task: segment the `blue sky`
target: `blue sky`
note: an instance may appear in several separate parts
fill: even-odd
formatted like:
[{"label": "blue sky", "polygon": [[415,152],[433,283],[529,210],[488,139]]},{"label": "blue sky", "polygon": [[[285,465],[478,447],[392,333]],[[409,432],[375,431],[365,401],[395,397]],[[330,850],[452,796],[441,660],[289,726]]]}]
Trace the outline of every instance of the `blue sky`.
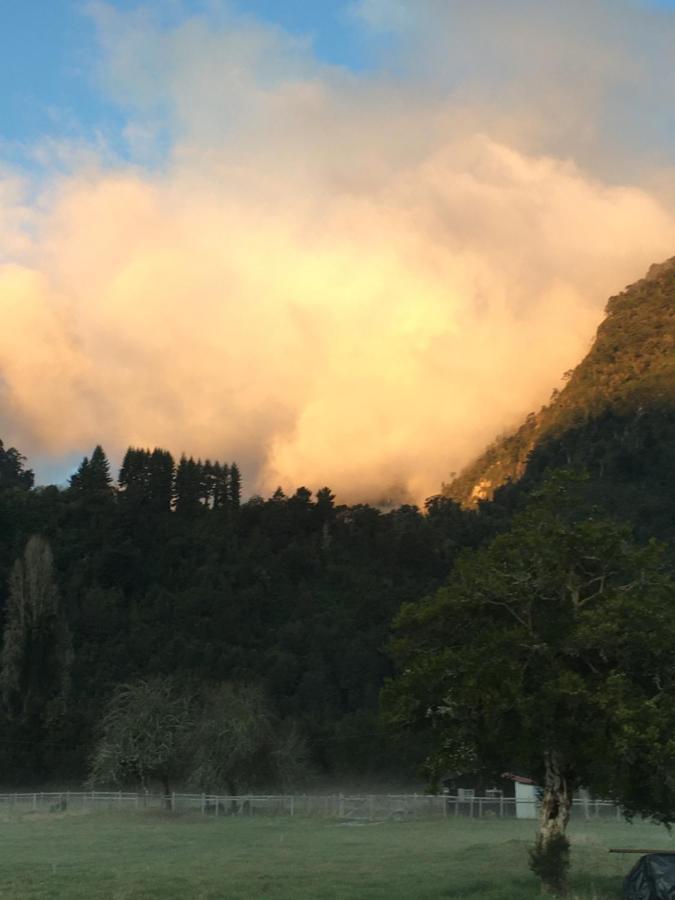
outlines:
[{"label": "blue sky", "polygon": [[[76,137],[99,128],[112,129],[119,123],[118,114],[98,88],[94,72],[98,50],[94,24],[86,12],[86,3],[75,0],[0,0],[0,82],[3,86],[0,96],[0,139],[11,143],[30,141],[46,134]],[[344,0],[242,0],[231,4],[236,11],[277,24],[289,31],[311,38],[316,54],[325,61],[355,69],[366,67],[370,61],[362,35],[349,13],[349,3]],[[198,12],[209,4],[198,0],[181,2],[182,15]],[[115,0],[110,5],[122,10],[138,8],[138,0]],[[164,10],[174,4],[163,2]]]},{"label": "blue sky", "polygon": [[[21,145],[47,135],[78,138],[91,136],[98,129],[113,134],[124,118],[98,87],[95,75],[98,50],[95,27],[82,0],[0,0],[0,110],[0,156],[13,161],[21,158]],[[230,0],[230,5],[236,12],[278,24],[286,30],[310,38],[317,56],[324,61],[356,70],[367,68],[374,64],[374,45],[350,14],[351,0]],[[151,9],[174,10],[174,18],[204,11],[211,5],[210,0],[162,0],[162,3],[147,4]],[[131,10],[143,5],[139,0],[110,0],[110,5],[121,10]],[[644,5],[675,9],[675,0],[635,0]]]}]

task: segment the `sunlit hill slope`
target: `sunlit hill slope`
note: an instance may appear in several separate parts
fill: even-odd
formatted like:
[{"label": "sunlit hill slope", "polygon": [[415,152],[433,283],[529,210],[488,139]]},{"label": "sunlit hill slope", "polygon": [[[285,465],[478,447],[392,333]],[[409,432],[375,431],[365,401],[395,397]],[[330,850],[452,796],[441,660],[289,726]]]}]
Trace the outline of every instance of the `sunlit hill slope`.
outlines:
[{"label": "sunlit hill slope", "polygon": [[567,466],[587,470],[604,505],[657,532],[670,529],[675,489],[675,307],[675,258],[651,267],[646,277],[610,299],[589,355],[569,374],[565,388],[553,395],[551,403],[532,415],[514,432],[497,440],[444,490],[446,494],[466,506],[526,488],[552,467]]}]

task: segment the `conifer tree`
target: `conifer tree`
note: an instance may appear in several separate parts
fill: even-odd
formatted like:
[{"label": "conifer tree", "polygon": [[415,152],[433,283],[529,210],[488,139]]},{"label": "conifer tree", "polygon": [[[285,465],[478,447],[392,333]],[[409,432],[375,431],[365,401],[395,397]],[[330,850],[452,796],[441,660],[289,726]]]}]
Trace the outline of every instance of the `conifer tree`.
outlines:
[{"label": "conifer tree", "polygon": [[203,505],[207,508],[211,508],[214,504],[215,483],[214,472],[214,466],[208,457],[203,464],[199,460],[198,465],[200,469],[200,499]]},{"label": "conifer tree", "polygon": [[88,481],[87,487],[91,490],[103,493],[110,493],[112,488],[112,478],[110,472],[110,466],[106,455],[101,445],[97,445],[94,450],[89,464]]},{"label": "conifer tree", "polygon": [[230,465],[229,476],[229,489],[228,493],[229,505],[235,509],[239,508],[241,501],[241,476],[239,468],[235,461]]},{"label": "conifer tree", "polygon": [[118,478],[120,492],[126,501],[139,503],[149,498],[149,484],[150,454],[148,450],[130,447],[126,452]]},{"label": "conifer tree", "polygon": [[224,476],[223,467],[218,460],[212,464],[212,501],[214,509],[222,508],[224,504],[226,495],[226,486],[224,483]]},{"label": "conifer tree", "polygon": [[151,453],[148,463],[148,492],[151,505],[154,511],[161,513],[168,513],[171,508],[174,492],[175,464],[171,453],[156,447]]},{"label": "conifer tree", "polygon": [[91,497],[111,498],[113,494],[113,486],[109,462],[101,445],[97,445],[92,454],[91,459],[85,457],[74,475],[70,478],[70,488],[73,492]]},{"label": "conifer tree", "polygon": [[188,458],[183,454],[179,462],[176,472],[176,512],[182,515],[193,515],[200,510],[201,474],[202,465],[196,462],[193,457]]},{"label": "conifer tree", "polygon": [[223,463],[221,467],[221,474],[219,484],[219,494],[221,507],[227,506],[229,499],[230,466],[226,463]]},{"label": "conifer tree", "polygon": [[69,478],[69,486],[72,492],[79,492],[83,489],[83,485],[86,480],[89,467],[89,460],[87,456],[85,456],[74,474]]},{"label": "conifer tree", "polygon": [[335,496],[328,487],[323,487],[317,492],[316,499],[316,508],[328,511],[334,509],[334,504]]}]

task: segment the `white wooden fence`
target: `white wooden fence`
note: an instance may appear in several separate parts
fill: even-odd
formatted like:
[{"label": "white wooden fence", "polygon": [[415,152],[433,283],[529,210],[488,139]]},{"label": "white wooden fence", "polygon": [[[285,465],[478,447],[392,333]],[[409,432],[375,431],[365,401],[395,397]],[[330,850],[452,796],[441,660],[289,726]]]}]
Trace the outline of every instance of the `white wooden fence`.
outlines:
[{"label": "white wooden fence", "polygon": [[[217,816],[233,815],[246,816],[302,816],[354,821],[372,821],[459,817],[483,819],[516,818],[516,798],[494,797],[467,797],[451,795],[395,794],[249,795],[238,796],[178,793],[167,795],[146,793],[91,791],[54,791],[0,794],[0,813],[60,812],[84,810],[126,810],[163,809],[170,812]],[[621,819],[621,810],[609,801],[578,799],[573,802],[572,817],[579,819]],[[537,816],[537,804],[535,800],[531,801],[531,819]],[[518,799],[518,817],[522,817],[522,804],[529,802]]]}]

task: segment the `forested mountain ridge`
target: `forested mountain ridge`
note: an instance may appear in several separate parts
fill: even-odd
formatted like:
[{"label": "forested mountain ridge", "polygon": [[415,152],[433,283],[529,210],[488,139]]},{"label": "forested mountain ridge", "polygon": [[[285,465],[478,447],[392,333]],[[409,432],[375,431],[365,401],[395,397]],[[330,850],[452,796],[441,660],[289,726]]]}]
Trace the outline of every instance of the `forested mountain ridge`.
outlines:
[{"label": "forested mountain ridge", "polygon": [[675,455],[667,452],[666,430],[670,436],[675,408],[675,262],[675,258],[651,267],[645,277],[609,300],[606,309],[606,317],[599,327],[592,348],[582,362],[567,375],[568,381],[562,392],[554,391],[550,404],[531,414],[517,430],[496,440],[480,457],[463,470],[453,482],[444,487],[444,494],[469,507],[492,497],[501,486],[530,478],[550,465],[569,465],[587,468],[595,478],[612,477],[619,463],[632,470],[632,480],[640,477],[635,467],[645,466],[650,452],[661,446],[653,462],[671,471]]}]

